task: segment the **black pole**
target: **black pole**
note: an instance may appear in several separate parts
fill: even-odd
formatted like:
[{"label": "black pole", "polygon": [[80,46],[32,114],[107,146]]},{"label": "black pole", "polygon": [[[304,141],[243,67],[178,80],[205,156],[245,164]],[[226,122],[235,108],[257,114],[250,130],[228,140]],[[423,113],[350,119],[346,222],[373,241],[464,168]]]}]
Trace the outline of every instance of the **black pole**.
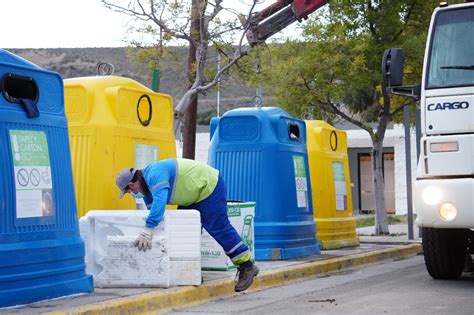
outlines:
[{"label": "black pole", "polygon": [[417,158],[417,162],[419,160],[420,152],[421,134],[421,119],[420,108],[416,108],[415,115],[415,121],[416,139]]},{"label": "black pole", "polygon": [[[416,134],[416,139],[417,159],[417,163],[419,163],[419,159],[421,151],[420,152],[421,144],[421,112],[419,107],[417,107],[415,113],[415,120],[416,128],[415,126]],[[420,238],[422,237],[421,230],[422,232],[421,228],[418,228],[418,237]]]},{"label": "black pole", "polygon": [[410,131],[410,110],[409,106],[404,106],[404,120],[405,142],[405,148],[406,170],[407,194],[407,202],[408,234],[408,240],[414,240],[413,225],[413,218],[412,195],[412,184],[411,161],[411,154]]}]

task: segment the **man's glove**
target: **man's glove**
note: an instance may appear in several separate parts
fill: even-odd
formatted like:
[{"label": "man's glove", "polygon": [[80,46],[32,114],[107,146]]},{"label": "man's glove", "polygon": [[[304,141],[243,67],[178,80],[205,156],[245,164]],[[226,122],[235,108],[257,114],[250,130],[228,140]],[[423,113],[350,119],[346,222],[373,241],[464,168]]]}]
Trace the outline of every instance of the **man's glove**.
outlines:
[{"label": "man's glove", "polygon": [[143,231],[142,231],[134,242],[134,246],[139,248],[137,249],[144,252],[148,250],[152,248],[152,241],[154,229],[152,228],[145,227]]}]

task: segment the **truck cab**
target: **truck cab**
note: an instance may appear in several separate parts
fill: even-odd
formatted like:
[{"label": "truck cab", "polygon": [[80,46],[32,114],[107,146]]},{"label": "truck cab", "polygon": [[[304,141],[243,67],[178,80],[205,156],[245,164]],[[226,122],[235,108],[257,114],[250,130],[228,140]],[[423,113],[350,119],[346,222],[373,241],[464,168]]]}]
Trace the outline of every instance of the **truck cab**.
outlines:
[{"label": "truck cab", "polygon": [[[433,12],[426,45],[421,86],[417,88],[404,88],[399,80],[391,85],[389,74],[388,86],[389,91],[419,98],[422,136],[420,146],[420,152],[414,189],[414,205],[417,216],[416,223],[422,230],[422,238],[425,262],[429,274],[436,279],[451,279],[460,277],[467,262],[472,263],[471,256],[474,252],[474,38],[474,2],[467,0],[465,4],[449,5],[444,2]],[[389,68],[394,78],[403,76],[403,54],[399,51],[385,53],[393,56]]]}]

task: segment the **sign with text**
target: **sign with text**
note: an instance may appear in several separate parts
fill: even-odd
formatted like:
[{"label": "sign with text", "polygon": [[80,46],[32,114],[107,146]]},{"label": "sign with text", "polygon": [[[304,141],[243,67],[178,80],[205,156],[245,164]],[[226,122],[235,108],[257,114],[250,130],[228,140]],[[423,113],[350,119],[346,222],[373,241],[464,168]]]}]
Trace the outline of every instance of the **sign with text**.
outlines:
[{"label": "sign with text", "polygon": [[46,133],[41,131],[21,130],[9,130],[10,137],[14,170],[16,195],[16,218],[28,218],[50,216],[54,215],[55,209],[54,210],[52,183],[51,168]]}]

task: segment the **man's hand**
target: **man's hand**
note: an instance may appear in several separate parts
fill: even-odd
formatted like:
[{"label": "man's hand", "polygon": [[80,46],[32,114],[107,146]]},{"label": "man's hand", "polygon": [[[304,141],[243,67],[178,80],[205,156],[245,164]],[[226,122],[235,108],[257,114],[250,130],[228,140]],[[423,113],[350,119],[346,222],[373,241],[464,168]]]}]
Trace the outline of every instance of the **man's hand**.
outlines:
[{"label": "man's hand", "polygon": [[137,238],[134,243],[134,246],[138,248],[138,250],[145,252],[147,250],[151,249],[152,247],[152,241],[154,229],[152,228],[145,227],[144,229]]}]

